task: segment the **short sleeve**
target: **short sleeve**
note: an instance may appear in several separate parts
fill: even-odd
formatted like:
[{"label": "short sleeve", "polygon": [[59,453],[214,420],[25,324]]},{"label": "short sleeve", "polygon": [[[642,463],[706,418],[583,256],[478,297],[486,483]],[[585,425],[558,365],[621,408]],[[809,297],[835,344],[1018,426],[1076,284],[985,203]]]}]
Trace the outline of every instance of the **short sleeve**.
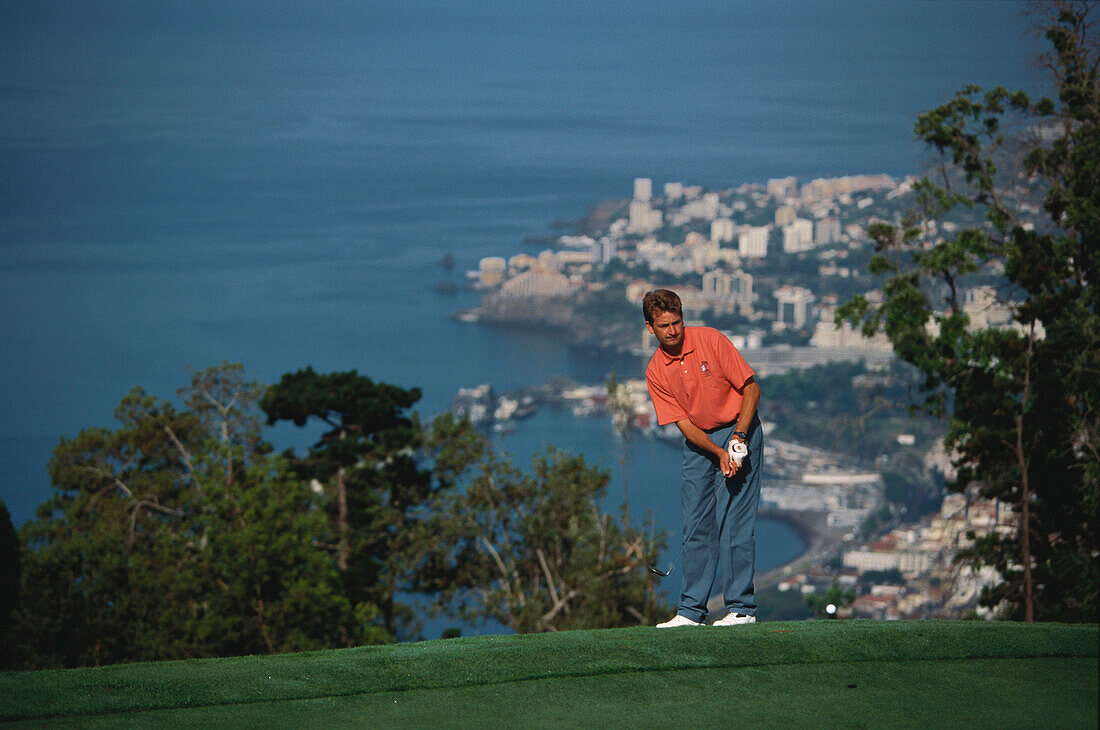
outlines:
[{"label": "short sleeve", "polygon": [[673,423],[688,417],[687,413],[677,402],[670,391],[659,382],[660,378],[654,370],[654,364],[651,363],[646,372],[646,383],[657,417],[658,424],[662,426]]},{"label": "short sleeve", "polygon": [[754,376],[754,372],[741,354],[725,335],[716,332],[715,347],[719,356],[719,362],[723,373],[732,386],[739,391],[743,390],[748,380]]}]

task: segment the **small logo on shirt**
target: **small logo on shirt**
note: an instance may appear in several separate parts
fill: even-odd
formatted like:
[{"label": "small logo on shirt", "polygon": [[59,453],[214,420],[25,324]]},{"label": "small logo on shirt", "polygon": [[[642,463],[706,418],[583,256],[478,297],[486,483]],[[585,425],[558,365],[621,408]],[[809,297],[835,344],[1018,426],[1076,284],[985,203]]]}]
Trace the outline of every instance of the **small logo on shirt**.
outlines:
[{"label": "small logo on shirt", "polygon": [[705,376],[710,374],[709,366],[707,361],[701,361],[701,371]]}]

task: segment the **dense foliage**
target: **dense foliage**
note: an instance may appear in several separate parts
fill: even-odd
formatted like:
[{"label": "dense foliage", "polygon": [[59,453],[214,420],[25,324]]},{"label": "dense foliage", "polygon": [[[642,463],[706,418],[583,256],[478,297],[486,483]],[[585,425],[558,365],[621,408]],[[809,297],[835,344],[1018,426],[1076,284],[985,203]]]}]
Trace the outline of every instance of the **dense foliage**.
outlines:
[{"label": "dense foliage", "polygon": [[60,441],[48,467],[55,492],[20,533],[25,546],[21,604],[14,618],[19,661],[29,666],[77,666],[121,661],[284,651],[329,646],[370,634],[339,589],[339,574],[314,543],[323,526],[311,493],[293,479],[285,459],[272,455],[258,437],[257,422],[249,413],[262,389],[244,380],[240,366],[225,366],[195,374],[182,395],[189,406],[183,410],[134,388],[117,409],[118,429],[92,428]]},{"label": "dense foliage", "polygon": [[[642,564],[660,547],[596,508],[607,476],[562,453],[540,458],[531,477],[490,455],[487,441],[468,424],[445,417],[427,431],[410,410],[420,393],[373,381],[354,372],[319,374],[308,369],[286,375],[271,388],[245,380],[242,367],[228,364],[193,374],[177,406],[134,388],[116,409],[117,428],[90,428],[59,442],[49,465],[54,494],[16,536],[8,520],[0,519],[0,561],[5,617],[2,649],[4,665],[28,668],[98,665],[126,661],[270,653],[390,642],[419,635],[418,615],[435,599],[462,607],[460,617],[474,624],[493,619],[522,632],[566,626],[610,627],[652,620],[654,589]],[[261,406],[269,422],[324,423],[327,430],[303,453],[275,454],[262,434]],[[483,569],[490,553],[512,570],[504,584]]]},{"label": "dense foliage", "polygon": [[[1025,93],[969,86],[945,104],[919,117],[915,133],[943,156],[938,170],[918,183],[920,207],[897,226],[881,223],[869,229],[877,252],[870,271],[886,277],[879,300],[856,296],[838,315],[863,324],[864,333],[885,332],[899,356],[922,374],[921,406],[948,419],[946,445],[959,471],[954,489],[979,488],[983,496],[1010,502],[1020,514],[1018,530],[984,536],[962,554],[972,565],[994,565],[1004,580],[982,599],[1008,617],[1056,620],[1096,620],[1098,613],[1100,462],[1100,325],[1096,287],[1100,246],[1100,98],[1092,3],[1068,2],[1037,6],[1054,53],[1047,58],[1059,99],[1032,101]],[[1012,327],[973,327],[965,295],[969,286],[997,281],[995,306],[1011,312]],[[982,212],[983,222],[952,232],[947,222],[960,210]],[[1019,211],[1040,205],[1047,218],[1045,227],[1022,225]]]},{"label": "dense foliage", "polygon": [[491,619],[515,631],[524,632],[652,624],[669,610],[658,602],[653,578],[644,568],[654,563],[664,539],[631,527],[625,518],[617,519],[599,510],[609,478],[606,472],[587,466],[581,458],[557,452],[536,457],[531,475],[522,474],[492,454],[485,439],[446,415],[435,422],[431,438],[437,446],[437,473],[448,482],[460,483],[463,489],[450,491],[432,522],[434,541],[427,554],[424,588],[437,593],[439,607],[451,609],[467,620]]},{"label": "dense foliage", "polygon": [[286,455],[300,481],[315,486],[328,521],[324,542],[332,545],[347,597],[364,611],[379,615],[387,634],[403,639],[418,630],[414,609],[395,600],[411,549],[407,539],[419,509],[433,492],[431,474],[418,466],[416,452],[422,439],[419,424],[407,411],[420,399],[420,392],[374,381],[353,371],[319,375],[309,368],[286,375],[266,392],[260,403],[270,425],[286,419],[301,427],[316,419],[327,429],[304,456]]}]

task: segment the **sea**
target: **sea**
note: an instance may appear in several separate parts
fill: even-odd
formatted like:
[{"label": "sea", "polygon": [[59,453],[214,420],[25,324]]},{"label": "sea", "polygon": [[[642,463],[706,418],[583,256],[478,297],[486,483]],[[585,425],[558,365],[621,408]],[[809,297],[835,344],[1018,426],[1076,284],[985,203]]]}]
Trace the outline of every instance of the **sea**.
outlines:
[{"label": "sea", "polygon": [[[458,389],[488,383],[501,392],[564,375],[584,384],[642,376],[643,362],[572,345],[575,333],[463,324],[449,315],[478,303],[462,276],[483,257],[538,253],[553,221],[577,219],[602,199],[630,197],[635,177],[722,189],[779,177],[811,178],[866,173],[919,173],[931,159],[912,136],[915,118],[968,83],[1043,91],[1047,85],[1033,59],[1042,49],[1020,2],[921,0],[752,1],[734,0],[497,0],[459,1],[121,0],[109,3],[0,3],[0,495],[19,526],[51,490],[45,467],[57,441],[92,426],[111,426],[119,399],[135,386],[171,399],[193,369],[240,361],[249,376],[268,382],[308,365],[321,372],[347,370],[424,392],[417,409],[423,419],[446,410]],[[522,467],[548,446],[574,451],[610,472],[607,507],[614,510],[622,498],[621,451],[607,421],[547,408],[494,441]],[[678,450],[667,442],[632,441],[625,473],[633,516],[649,513],[673,536],[679,529]],[[758,569],[781,565],[806,549],[797,532],[783,522],[764,519],[758,530]],[[287,425],[269,434],[279,447],[303,445],[306,435]]]}]

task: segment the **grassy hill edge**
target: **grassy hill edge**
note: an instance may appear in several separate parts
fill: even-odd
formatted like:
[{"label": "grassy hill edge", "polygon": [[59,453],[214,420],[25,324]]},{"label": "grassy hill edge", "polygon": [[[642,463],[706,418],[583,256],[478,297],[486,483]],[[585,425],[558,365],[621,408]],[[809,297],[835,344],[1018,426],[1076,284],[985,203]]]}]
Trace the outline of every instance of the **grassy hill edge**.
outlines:
[{"label": "grassy hill edge", "polygon": [[486,636],[273,656],[257,656],[130,664],[81,669],[0,674],[0,720],[25,720],[125,712],[312,699],[425,689],[472,687],[551,678],[570,678],[676,670],[765,666],[1003,658],[1097,658],[1100,639],[1097,625],[1034,624],[934,621],[892,622],[856,621],[767,622],[743,627],[662,630],[639,628],[502,636]]}]

